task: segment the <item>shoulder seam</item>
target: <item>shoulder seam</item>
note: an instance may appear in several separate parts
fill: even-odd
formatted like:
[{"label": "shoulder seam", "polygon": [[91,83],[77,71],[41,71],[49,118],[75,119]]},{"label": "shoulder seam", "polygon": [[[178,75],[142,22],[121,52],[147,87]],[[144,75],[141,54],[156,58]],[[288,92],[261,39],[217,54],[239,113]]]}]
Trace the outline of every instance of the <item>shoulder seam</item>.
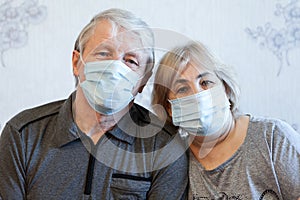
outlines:
[{"label": "shoulder seam", "polygon": [[59,100],[61,101],[57,101],[46,104],[36,107],[29,109],[27,109],[21,112],[15,116],[10,120],[6,123],[13,127],[17,130],[20,131],[26,126],[31,123],[54,115],[58,113],[60,108],[65,100]]}]

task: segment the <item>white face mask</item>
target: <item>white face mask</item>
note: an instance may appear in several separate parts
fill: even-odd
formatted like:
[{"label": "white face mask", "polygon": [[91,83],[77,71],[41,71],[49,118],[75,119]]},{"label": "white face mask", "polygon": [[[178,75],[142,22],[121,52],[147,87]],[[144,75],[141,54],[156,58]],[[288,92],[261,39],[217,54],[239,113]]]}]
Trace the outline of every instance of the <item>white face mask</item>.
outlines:
[{"label": "white face mask", "polygon": [[211,135],[219,131],[226,123],[231,117],[230,104],[225,92],[223,85],[222,84],[196,94],[185,97],[172,100],[168,100],[171,104],[173,124],[183,129],[189,133],[194,135],[201,136],[206,136]]},{"label": "white face mask", "polygon": [[126,65],[122,62],[118,60],[102,60],[104,61],[89,62],[84,64],[84,72],[86,80],[79,84],[80,85],[87,100],[92,108],[96,111],[102,114],[109,115],[113,114],[120,111],[128,105],[134,98],[132,91],[136,85],[139,79],[139,75],[133,71]]}]

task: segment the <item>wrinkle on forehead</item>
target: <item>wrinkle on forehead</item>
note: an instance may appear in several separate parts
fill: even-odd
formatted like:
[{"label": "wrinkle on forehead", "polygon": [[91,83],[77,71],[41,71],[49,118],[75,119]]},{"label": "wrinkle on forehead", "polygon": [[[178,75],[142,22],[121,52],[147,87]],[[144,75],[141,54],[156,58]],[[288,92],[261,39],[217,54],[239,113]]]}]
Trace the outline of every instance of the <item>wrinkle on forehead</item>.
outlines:
[{"label": "wrinkle on forehead", "polygon": [[[99,42],[93,47],[92,51],[101,46],[107,46],[113,48],[117,51],[124,52],[132,52],[143,49],[143,45],[140,37],[137,33],[132,30],[127,30],[124,28],[119,26],[115,23],[109,20],[102,20],[98,22],[98,23],[95,27],[92,34],[90,38],[90,40],[94,40],[94,42]],[[102,27],[101,24],[105,24]]]}]

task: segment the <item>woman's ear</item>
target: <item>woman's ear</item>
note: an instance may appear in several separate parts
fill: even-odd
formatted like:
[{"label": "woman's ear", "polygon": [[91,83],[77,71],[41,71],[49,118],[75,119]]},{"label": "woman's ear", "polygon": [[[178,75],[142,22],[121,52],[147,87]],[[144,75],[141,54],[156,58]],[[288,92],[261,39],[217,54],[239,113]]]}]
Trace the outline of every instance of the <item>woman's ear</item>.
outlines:
[{"label": "woman's ear", "polygon": [[222,81],[223,87],[224,85],[226,95],[229,100],[230,98],[231,94],[230,96],[231,92],[230,89],[226,83],[227,82]]},{"label": "woman's ear", "polygon": [[80,53],[76,50],[74,50],[72,54],[72,63],[73,73],[75,77],[76,75],[76,78],[79,74],[79,69]]},{"label": "woman's ear", "polygon": [[170,116],[168,117],[172,117],[172,112],[171,105],[168,101],[166,106],[167,114]]},{"label": "woman's ear", "polygon": [[164,106],[160,104],[156,104],[152,105],[152,108],[154,112],[158,117],[160,120],[165,122],[169,116],[169,118],[171,117],[170,112],[171,114],[170,110],[171,111],[169,108]]}]

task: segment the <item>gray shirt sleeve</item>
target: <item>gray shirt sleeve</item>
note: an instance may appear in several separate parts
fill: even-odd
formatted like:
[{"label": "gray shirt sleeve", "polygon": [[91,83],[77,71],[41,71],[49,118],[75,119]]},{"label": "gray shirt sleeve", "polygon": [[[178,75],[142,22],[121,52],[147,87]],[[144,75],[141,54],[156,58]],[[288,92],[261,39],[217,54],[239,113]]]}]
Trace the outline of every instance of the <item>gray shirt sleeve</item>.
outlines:
[{"label": "gray shirt sleeve", "polygon": [[294,199],[300,196],[300,134],[294,130],[291,126],[282,121],[277,120],[271,135],[269,136],[268,140],[271,156],[272,162],[273,160],[275,170],[278,180],[282,195],[286,199]]},{"label": "gray shirt sleeve", "polygon": [[25,162],[23,149],[24,145],[22,141],[21,134],[13,127],[7,124],[4,129],[1,135],[0,142],[0,197],[3,199],[25,199],[25,189],[26,191],[25,184],[26,180],[25,179]]},{"label": "gray shirt sleeve", "polygon": [[154,178],[153,176],[154,181],[152,185],[148,194],[148,198],[147,199],[151,200],[166,199],[170,199],[174,200],[187,199],[188,176],[188,171],[187,158],[186,154],[182,155],[178,160],[166,167],[160,170],[155,172]]}]

